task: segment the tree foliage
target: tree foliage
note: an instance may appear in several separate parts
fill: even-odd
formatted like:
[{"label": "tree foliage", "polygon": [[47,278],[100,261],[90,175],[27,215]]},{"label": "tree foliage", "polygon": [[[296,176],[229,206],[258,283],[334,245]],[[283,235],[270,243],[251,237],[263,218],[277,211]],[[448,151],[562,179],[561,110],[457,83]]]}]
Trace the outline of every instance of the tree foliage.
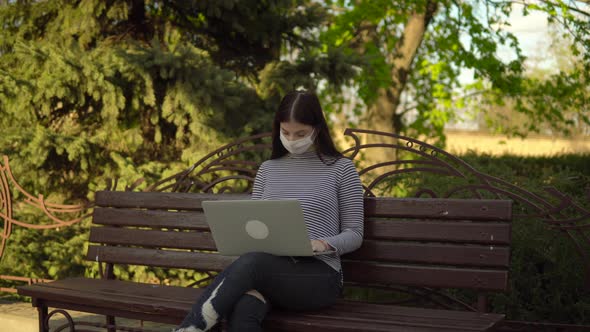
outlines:
[{"label": "tree foliage", "polygon": [[[366,0],[331,2],[338,14],[330,27],[323,35],[323,41],[330,45],[347,45],[352,52],[365,58],[362,72],[355,81],[363,104],[369,109],[365,114],[360,107],[357,116],[366,115],[365,126],[411,135],[422,134],[443,138],[444,125],[456,116],[456,110],[466,107],[473,96],[477,96],[476,103],[471,103],[468,107],[481,109],[481,105],[496,105],[512,99],[516,111],[527,116],[525,126],[504,128],[503,133],[522,134],[539,131],[543,124],[550,124],[554,132],[567,132],[573,120],[590,124],[588,113],[588,91],[590,67],[590,7],[583,1],[549,1],[527,2],[482,0],[474,2],[434,0],[393,2],[382,0]],[[518,39],[508,28],[510,13],[520,9],[525,17],[534,12],[544,12],[550,23],[571,41],[569,45],[574,56],[578,56],[580,66],[570,71],[559,71],[541,78],[527,76],[526,59]],[[459,78],[465,70],[473,71],[474,83],[467,84]],[[500,47],[514,52],[514,58],[500,57]],[[562,113],[564,106],[576,112]]]},{"label": "tree foliage", "polygon": [[[325,81],[336,90],[355,73],[351,66],[354,59],[333,46],[322,52],[314,32],[322,28],[330,14],[320,5],[308,0],[226,0],[194,1],[108,0],[49,0],[45,1],[0,1],[0,155],[9,155],[13,172],[22,186],[33,194],[44,194],[48,201],[75,203],[92,201],[94,192],[107,186],[107,179],[119,179],[119,190],[141,178],[148,184],[184,169],[227,141],[270,129],[271,117],[281,95],[286,91],[298,87],[312,88]],[[18,228],[9,242],[2,270],[2,274],[23,274],[46,278],[58,278],[79,273],[84,253],[85,225],[80,225],[70,230],[49,230],[37,234]],[[44,223],[42,213],[23,212],[17,205],[20,198],[14,191],[15,218],[32,223]],[[119,270],[122,276],[141,278],[141,271]],[[39,262],[37,271],[27,268]]]},{"label": "tree foliage", "polygon": [[506,98],[501,105],[484,105],[483,112],[478,117],[486,122],[486,126],[496,132],[513,132],[524,137],[531,127],[531,121],[536,121],[534,130],[544,134],[554,134],[564,132],[569,135],[581,137],[590,133],[590,127],[588,123],[588,114],[587,103],[590,98],[590,91],[583,77],[584,65],[583,54],[577,54],[569,47],[572,43],[571,36],[562,34],[561,29],[555,27],[550,30],[551,39],[546,43],[540,44],[526,60],[526,77],[531,90],[535,90],[536,98],[531,99],[534,109],[541,110],[554,109],[552,115],[558,119],[542,116],[542,111],[532,115],[518,111],[518,98]]},{"label": "tree foliage", "polygon": [[[116,1],[56,1],[12,1],[0,7],[0,21],[4,25],[0,35],[0,107],[2,114],[0,124],[4,133],[0,139],[1,152],[10,155],[14,165],[22,165],[24,169],[40,169],[39,177],[29,179],[27,186],[45,192],[74,188],[69,197],[82,198],[103,184],[105,177],[119,177],[127,184],[140,177],[159,178],[165,170],[176,170],[195,161],[204,153],[233,138],[269,129],[269,117],[281,93],[299,86],[313,88],[321,79],[339,85],[354,73],[346,62],[350,60],[334,47],[320,54],[312,32],[324,23],[328,14],[322,7],[310,1],[148,1],[138,0]],[[287,44],[300,51],[290,59],[282,59]]]}]

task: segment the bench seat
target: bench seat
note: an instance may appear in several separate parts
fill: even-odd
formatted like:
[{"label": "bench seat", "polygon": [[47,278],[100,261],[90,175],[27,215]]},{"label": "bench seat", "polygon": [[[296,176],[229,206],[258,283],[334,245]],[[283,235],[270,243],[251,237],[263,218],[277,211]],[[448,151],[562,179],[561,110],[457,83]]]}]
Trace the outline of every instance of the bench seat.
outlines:
[{"label": "bench seat", "polygon": [[[199,296],[202,289],[140,283],[105,279],[69,278],[53,282],[31,285],[21,289],[20,294],[42,300],[46,306],[135,319],[144,319],[148,317],[163,323],[176,324],[186,315],[195,299]],[[330,308],[318,311],[297,313],[274,310],[265,320],[265,328],[271,331],[423,331],[488,331],[504,319],[504,315],[497,314],[450,310],[432,309],[339,300],[337,304]]]}]

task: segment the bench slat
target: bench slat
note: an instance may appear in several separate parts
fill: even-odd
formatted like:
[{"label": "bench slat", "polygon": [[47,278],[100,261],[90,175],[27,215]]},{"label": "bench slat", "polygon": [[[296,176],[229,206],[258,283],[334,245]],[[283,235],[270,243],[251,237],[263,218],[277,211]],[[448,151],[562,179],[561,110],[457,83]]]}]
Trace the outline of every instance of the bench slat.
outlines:
[{"label": "bench slat", "polygon": [[183,268],[201,271],[221,271],[230,264],[235,258],[220,255],[212,253],[206,253],[183,251],[179,251],[139,248],[103,246],[97,246],[93,245],[88,247],[87,258],[88,260],[121,264],[142,265],[175,268]]},{"label": "bench slat", "polygon": [[365,215],[375,217],[401,217],[449,219],[491,220],[496,221],[501,220],[510,221],[512,216],[512,204],[510,200],[467,199],[415,198],[391,198],[375,197],[375,198],[365,198]]},{"label": "bench slat", "polygon": [[[348,300],[344,300],[338,302],[327,310],[334,311],[361,313],[374,313],[383,316],[394,314],[394,313],[400,317],[416,317],[417,312],[415,307],[405,306],[401,306],[386,304],[375,304],[367,307],[364,302]],[[480,322],[489,322],[491,317],[498,318],[504,316],[503,314],[489,313],[468,312],[461,310],[445,310],[430,308],[420,308],[420,313],[429,318],[457,320]]]},{"label": "bench slat", "polygon": [[403,241],[425,241],[448,242],[474,243],[498,245],[499,244],[509,244],[511,240],[511,226],[507,223],[445,221],[399,220],[370,219],[365,221],[365,232],[364,237],[368,239],[398,240]]},{"label": "bench slat", "polygon": [[246,199],[250,199],[250,195],[246,194],[206,194],[184,193],[152,192],[134,192],[112,191],[97,191],[95,197],[96,205],[104,207],[133,208],[159,209],[170,210],[202,210],[201,202],[204,200],[215,200]]},{"label": "bench slat", "polygon": [[508,273],[506,270],[451,268],[414,265],[399,265],[371,262],[350,261],[346,260],[342,262],[345,281],[366,284],[377,284],[390,285],[394,284],[412,286],[447,288],[466,288],[482,290],[507,290],[508,284]]},{"label": "bench slat", "polygon": [[[426,328],[430,329],[435,328],[443,330],[480,330],[482,327],[491,324],[491,319],[480,314],[463,312],[457,315],[445,310],[416,310],[413,308],[407,308],[410,310],[400,310],[395,312],[382,306],[356,306],[352,303],[343,301],[333,306],[326,309],[322,310],[320,314],[314,313],[304,313],[304,315],[310,318],[315,319],[327,318],[332,320],[336,319],[341,322],[355,322],[366,321],[366,326],[370,326],[374,323],[379,323],[396,326],[404,326],[407,328]],[[396,307],[392,309],[397,309],[400,307]],[[395,318],[391,319],[393,315]]]},{"label": "bench slat", "polygon": [[187,249],[217,251],[215,243],[210,233],[195,232],[162,231],[156,230],[134,229],[111,227],[95,227],[91,229],[89,240],[90,242],[117,245],[131,245],[154,248],[164,248]]},{"label": "bench slat", "polygon": [[508,247],[471,245],[453,245],[433,243],[418,243],[396,242],[395,243],[371,240],[365,240],[360,249],[343,257],[349,260],[372,261],[423,263],[460,266],[508,267],[510,258],[510,253]]},{"label": "bench slat", "polygon": [[209,228],[204,215],[201,211],[175,211],[153,210],[128,209],[124,208],[111,208],[95,207],[93,215],[93,223],[101,225],[138,226],[142,227],[165,228],[177,228],[189,230],[208,230]]},{"label": "bench slat", "polygon": [[[495,324],[489,321],[487,324],[466,324],[462,321],[450,320],[445,324],[444,320],[439,321],[423,316],[416,316],[416,320],[407,322],[403,321],[397,321],[398,316],[380,316],[368,314],[364,315],[357,315],[357,313],[345,312],[348,315],[337,316],[333,314],[324,312],[312,314],[299,313],[295,317],[291,314],[283,314],[277,311],[276,315],[271,315],[266,318],[264,326],[270,326],[272,331],[290,331],[341,332],[373,332],[377,331],[398,332],[436,332],[485,331]],[[417,315],[421,312],[416,312]]]},{"label": "bench slat", "polygon": [[53,304],[60,308],[105,314],[109,314],[120,317],[148,320],[154,320],[171,324],[178,324],[186,314],[194,301],[202,291],[201,289],[135,283],[126,281],[95,279],[69,278],[45,284],[36,284],[18,289],[24,296],[40,297],[49,305]]},{"label": "bench slat", "polygon": [[[397,284],[432,287],[454,287],[493,290],[504,290],[507,286],[507,271],[475,269],[465,269],[433,267],[414,265],[397,265],[371,262],[343,261],[343,267],[346,281],[365,283]],[[232,262],[233,258],[214,254],[138,248],[89,246],[87,258],[94,261],[98,255],[98,261],[125,264],[155,266],[192,269],[202,271],[220,271],[226,267]]]},{"label": "bench slat", "polygon": [[[380,217],[407,217],[418,218],[487,220],[511,220],[512,213],[511,206],[511,201],[507,200],[444,199],[436,198],[425,199],[421,198],[372,198],[365,198],[365,216]],[[138,192],[104,191],[97,191],[96,196],[96,206],[109,207],[186,210],[202,210],[201,201],[206,200],[250,199],[250,194],[206,194],[184,193]]]},{"label": "bench slat", "polygon": [[166,306],[174,306],[174,303],[178,303],[177,307],[186,307],[192,305],[203,289],[187,287],[173,286],[116,280],[97,279],[78,277],[64,279],[42,284],[38,284],[39,288],[33,287],[30,290],[27,286],[27,292],[48,290],[50,289],[57,293],[62,290],[68,290],[83,293],[89,297],[110,294],[117,296],[124,305],[143,302],[152,302],[151,306],[158,305],[153,301],[156,297],[161,304],[166,304]]},{"label": "bench slat", "polygon": [[[467,242],[485,244],[509,244],[511,228],[509,223],[474,222],[450,221],[402,220],[393,220],[369,218],[365,221],[365,239],[381,239],[410,241]],[[179,211],[145,210],[122,208],[106,208],[96,207],[94,213],[93,223],[103,225],[148,227],[157,228],[176,228],[190,230],[200,230],[205,231],[209,230],[204,214],[198,211]]]},{"label": "bench slat", "polygon": [[[371,240],[364,240],[362,248],[346,256],[346,259],[393,262],[403,262],[426,263],[446,265],[477,266],[490,266],[507,267],[509,262],[509,251],[507,247],[487,246],[448,245],[435,243],[415,243],[399,242],[395,243]],[[112,227],[95,227],[91,229],[89,242],[113,245],[132,245],[153,248],[167,248],[205,250],[216,251],[215,243],[210,233],[191,232],[162,231],[139,229],[131,229]]]}]

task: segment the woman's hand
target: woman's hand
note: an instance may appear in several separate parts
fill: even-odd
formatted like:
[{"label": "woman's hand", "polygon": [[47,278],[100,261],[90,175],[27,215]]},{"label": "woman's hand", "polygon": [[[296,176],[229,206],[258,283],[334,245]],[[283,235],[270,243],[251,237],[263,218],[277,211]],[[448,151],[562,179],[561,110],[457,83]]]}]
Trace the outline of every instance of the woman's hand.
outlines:
[{"label": "woman's hand", "polygon": [[311,240],[311,242],[312,248],[314,252],[321,252],[325,251],[332,250],[332,248],[329,244],[324,241],[320,240]]}]

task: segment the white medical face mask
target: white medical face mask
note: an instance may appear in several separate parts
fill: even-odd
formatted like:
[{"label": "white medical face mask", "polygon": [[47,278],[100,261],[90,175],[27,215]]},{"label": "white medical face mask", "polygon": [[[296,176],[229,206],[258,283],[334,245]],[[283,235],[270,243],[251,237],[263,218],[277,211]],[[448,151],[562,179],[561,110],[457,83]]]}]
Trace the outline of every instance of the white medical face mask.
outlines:
[{"label": "white medical face mask", "polygon": [[315,130],[311,130],[313,131],[307,136],[297,140],[289,141],[284,135],[282,131],[280,131],[280,138],[281,142],[285,148],[292,154],[301,154],[305,152],[313,145],[315,137]]}]

